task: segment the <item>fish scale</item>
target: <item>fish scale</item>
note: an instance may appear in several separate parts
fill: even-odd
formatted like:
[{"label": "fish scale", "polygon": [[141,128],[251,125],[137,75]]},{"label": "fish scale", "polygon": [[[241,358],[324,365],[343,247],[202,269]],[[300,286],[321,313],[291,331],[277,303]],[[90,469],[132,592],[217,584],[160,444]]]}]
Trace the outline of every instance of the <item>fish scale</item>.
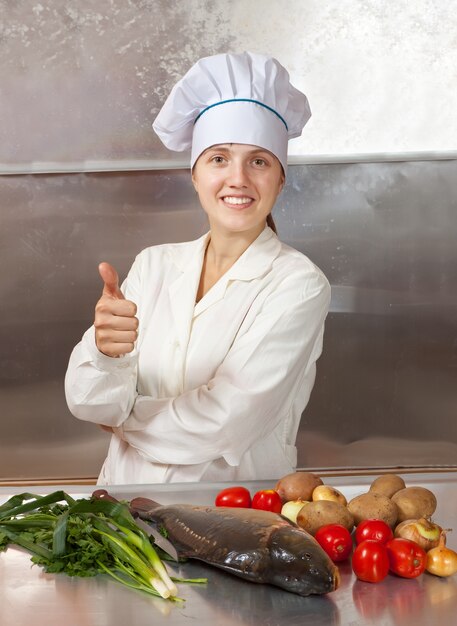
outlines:
[{"label": "fish scale", "polygon": [[339,584],[338,569],[311,535],[280,515],[262,510],[221,507],[195,506],[186,504],[160,505],[146,498],[135,498],[130,504],[132,512],[166,530],[168,539],[182,557],[197,559],[252,582],[272,584],[299,595],[324,594],[335,590]]},{"label": "fish scale", "polygon": [[[249,521],[242,518],[240,527],[226,529],[225,526],[231,522],[235,514],[229,510],[229,519],[225,516],[218,516],[215,520],[212,509],[205,507],[194,507],[183,505],[156,508],[153,514],[153,521],[158,521],[166,529],[168,534],[172,531],[174,545],[182,557],[195,557],[195,546],[198,545],[198,555],[208,563],[217,564],[223,559],[228,568],[238,560],[241,568],[246,569],[246,561],[256,562],[259,557],[254,554],[266,549],[257,539],[255,533],[246,532],[245,526]],[[233,551],[226,541],[227,532],[231,532],[233,541],[237,546],[237,551]],[[241,536],[233,537],[233,534],[238,535],[241,531]],[[186,517],[186,522],[182,518],[183,513]]]}]

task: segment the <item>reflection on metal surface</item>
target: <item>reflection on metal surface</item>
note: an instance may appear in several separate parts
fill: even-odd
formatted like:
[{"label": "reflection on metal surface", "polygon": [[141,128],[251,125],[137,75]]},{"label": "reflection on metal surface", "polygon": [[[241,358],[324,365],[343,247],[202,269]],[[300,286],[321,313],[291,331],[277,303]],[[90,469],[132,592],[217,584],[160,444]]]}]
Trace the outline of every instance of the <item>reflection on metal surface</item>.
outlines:
[{"label": "reflection on metal surface", "polygon": [[[316,382],[298,434],[299,462],[300,467],[333,468],[457,466],[456,378],[457,366],[457,210],[457,161],[290,166],[287,185],[274,212],[281,238],[310,256],[330,278],[333,294]],[[102,260],[110,260],[124,277],[136,254],[144,247],[158,243],[194,239],[207,229],[206,219],[193,192],[188,171],[0,177],[0,205],[3,211],[0,244],[2,319],[0,373],[0,399],[4,424],[0,448],[0,479],[96,477],[107,449],[108,436],[90,425],[71,418],[63,396],[63,378],[70,351],[92,320],[94,304],[101,289],[96,265]]]},{"label": "reflection on metal surface", "polygon": [[[190,154],[184,153],[176,153],[181,156],[172,159],[162,158],[93,160],[58,162],[48,162],[44,161],[16,164],[0,164],[0,175],[85,173],[142,171],[156,170],[189,169]],[[287,159],[290,165],[295,165],[357,163],[369,163],[390,162],[452,160],[457,159],[457,151],[449,150],[450,151],[433,152],[429,151],[409,152],[350,154],[326,154],[291,156]]]},{"label": "reflection on metal surface", "polygon": [[290,72],[294,85],[309,94],[314,116],[304,135],[291,141],[291,154],[337,154],[423,150],[455,150],[457,133],[455,75],[455,2],[436,0],[401,1],[393,5],[347,0],[343,3],[264,0],[210,3],[206,0],[112,0],[105,2],[48,0],[35,3],[0,0],[0,31],[1,35],[0,96],[0,163],[28,166],[36,162],[83,162],[88,160],[171,158],[151,129],[151,122],[173,85],[198,58],[219,52],[253,50],[276,56]]},{"label": "reflection on metal surface", "polygon": [[332,285],[331,311],[327,320],[323,354],[318,363],[317,381],[299,431],[299,466],[316,468],[457,465],[457,424],[455,420],[457,353],[457,251],[454,243],[457,236],[457,161],[446,162],[310,166],[292,169],[288,191],[281,205],[278,222],[280,233],[297,248],[308,254],[324,270]]},{"label": "reflection on metal surface", "polygon": [[135,610],[135,623],[142,624],[157,623],[157,619],[167,618],[174,608],[160,600],[124,589],[121,585],[114,584],[106,577],[100,576],[89,579],[71,579],[63,575],[46,574],[37,566],[31,568],[30,555],[15,549],[9,549],[6,554],[0,556],[0,623],[4,626],[25,626],[31,623],[35,626],[111,626],[132,623],[130,611]]},{"label": "reflection on metal surface", "polygon": [[136,254],[144,247],[166,241],[188,240],[200,236],[207,228],[206,218],[191,190],[188,172],[50,176],[19,176],[0,179],[0,205],[2,209],[2,228],[0,232],[0,261],[3,269],[0,290],[2,306],[0,377],[0,398],[5,432],[0,442],[0,478],[93,477],[97,475],[106,452],[109,437],[97,429],[74,419],[68,412],[63,392],[63,379],[71,350],[93,319],[93,308],[102,288],[96,265],[103,260],[109,260],[117,267],[121,277],[125,276]]},{"label": "reflection on metal surface", "polygon": [[[158,626],[163,624],[184,625],[190,622],[205,626],[300,626],[305,623],[320,626],[335,626],[375,624],[382,626],[422,626],[454,624],[457,607],[457,575],[443,580],[426,573],[413,581],[390,575],[378,585],[357,581],[348,562],[340,564],[341,584],[339,589],[326,596],[302,597],[270,586],[251,583],[191,560],[179,566],[168,565],[177,575],[185,577],[207,577],[209,582],[205,586],[179,585],[179,593],[185,600],[185,605],[174,606],[127,589],[102,576],[90,579],[71,579],[63,575],[46,575],[37,567],[30,568],[29,556],[16,550],[9,550],[0,556],[0,622],[2,626],[24,626],[32,622],[38,626],[116,626],[131,623],[140,626],[153,623]],[[202,484],[110,487],[110,492],[118,498],[129,499],[141,495],[154,498],[161,503],[213,504],[216,493],[227,484]],[[457,485],[456,472],[439,475],[403,475],[407,486],[421,485],[435,492],[438,504],[434,519],[443,526],[457,528],[457,513],[454,496]],[[328,482],[337,488],[349,499],[368,490],[373,476],[334,478]],[[251,492],[271,487],[266,481],[245,483]],[[75,497],[86,497],[92,492],[88,486],[68,491]],[[0,487],[0,504],[12,495],[13,490]],[[448,544],[454,551],[457,547],[457,536],[450,534]],[[38,490],[41,494],[50,493],[51,487]]]}]

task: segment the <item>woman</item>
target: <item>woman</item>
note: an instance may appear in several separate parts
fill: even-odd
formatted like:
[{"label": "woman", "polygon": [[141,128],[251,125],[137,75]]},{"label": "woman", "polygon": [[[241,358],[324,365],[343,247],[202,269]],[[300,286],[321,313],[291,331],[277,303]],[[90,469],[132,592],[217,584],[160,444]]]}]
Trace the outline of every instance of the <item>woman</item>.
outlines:
[{"label": "woman", "polygon": [[329,284],[323,275],[304,255],[278,241],[270,213],[285,181],[288,138],[299,135],[310,114],[306,97],[291,85],[286,71],[275,59],[249,53],[217,55],[200,60],[174,87],[153,127],[167,147],[177,150],[191,149],[192,181],[210,224],[210,232],[194,242],[154,246],[139,253],[121,290],[115,269],[103,262],[99,269],[104,283],[103,294],[97,304],[94,323],[72,353],[66,378],[67,403],[75,417],[97,423],[112,433],[110,448],[98,480],[100,484],[150,483],[194,481],[233,481],[276,478],[293,471],[296,465],[295,440],[302,411],[306,405],[315,379],[315,363],[321,352],[324,323],[330,298]]}]

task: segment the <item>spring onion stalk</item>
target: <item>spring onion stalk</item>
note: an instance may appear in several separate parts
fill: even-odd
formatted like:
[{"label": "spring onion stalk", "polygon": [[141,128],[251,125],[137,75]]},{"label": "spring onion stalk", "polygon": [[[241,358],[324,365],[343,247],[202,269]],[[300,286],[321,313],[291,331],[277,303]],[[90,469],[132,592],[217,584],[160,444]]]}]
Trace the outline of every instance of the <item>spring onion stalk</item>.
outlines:
[{"label": "spring onion stalk", "polygon": [[165,567],[151,543],[148,536],[140,529],[135,524],[135,531],[129,529],[114,521],[113,522],[120,531],[124,534],[126,541],[137,547],[146,557],[158,575],[170,591],[170,595],[175,596],[177,595],[178,591],[176,586],[170,577]]},{"label": "spring onion stalk", "polygon": [[174,601],[182,601],[177,595],[178,591],[175,582],[207,582],[206,579],[182,579],[170,577],[149,538],[148,534],[137,526],[126,503],[108,500],[74,499],[62,490],[44,496],[28,493],[16,494],[0,507],[0,552],[10,545],[19,545],[31,553],[33,562],[44,567],[45,571],[52,573],[62,572],[72,576],[93,576],[99,573],[105,573],[128,587]]},{"label": "spring onion stalk", "polygon": [[66,537],[69,514],[68,510],[58,517],[56,522],[53,534],[53,539],[52,548],[54,556],[60,556],[65,554],[67,546],[66,545]]},{"label": "spring onion stalk", "polygon": [[15,530],[19,530],[23,531],[28,529],[41,528],[53,528],[55,524],[55,516],[51,515],[38,514],[36,515],[31,515],[24,518],[9,520],[1,520],[0,525]]},{"label": "spring onion stalk", "polygon": [[158,597],[163,597],[154,589],[147,585],[137,576],[133,574],[130,570],[122,561],[117,560],[118,569],[124,573],[124,576],[117,575],[114,571],[108,568],[100,561],[99,564],[100,568],[107,574],[119,582],[131,588],[148,593],[152,595],[156,595]]},{"label": "spring onion stalk", "polygon": [[134,520],[125,504],[103,500],[97,500],[88,502],[81,501],[70,509],[70,513],[86,511],[93,513],[98,512],[110,516],[111,520],[111,524],[115,525],[123,534],[126,541],[130,543],[140,550],[140,552],[146,556],[149,563],[169,590],[171,596],[175,596],[178,592],[177,588],[171,579],[166,569],[150,541],[148,536],[136,525]]},{"label": "spring onion stalk", "polygon": [[[23,498],[22,502],[25,499],[30,500],[24,504],[22,503],[20,505],[9,508],[5,506],[11,501],[4,504],[7,517],[15,516],[52,504],[54,504],[63,500],[67,502],[70,506],[76,501],[63,491],[57,491],[42,497],[34,494],[22,494],[18,496]],[[3,507],[0,507],[0,521],[3,517]]]},{"label": "spring onion stalk", "polygon": [[102,525],[98,520],[94,521],[94,528],[103,536],[104,540],[110,547],[119,560],[126,562],[132,567],[145,582],[150,584],[163,598],[168,598],[171,594],[165,583],[161,580],[157,574],[122,538],[112,531],[108,531],[104,528],[105,524]]},{"label": "spring onion stalk", "polygon": [[[108,501],[98,500],[98,501],[86,503],[82,501],[70,509],[70,513],[85,510],[92,513],[97,512],[105,514],[109,514],[111,524],[118,528],[127,542],[136,547],[155,571],[162,582],[169,591],[169,595],[176,596],[178,592],[176,585],[173,582],[151,543],[148,536],[136,525],[134,520],[125,504]],[[105,525],[105,532],[109,532]]]},{"label": "spring onion stalk", "polygon": [[29,493],[23,493],[21,494],[17,494],[13,496],[7,501],[2,505],[0,505],[0,519],[1,519],[8,515],[11,510],[18,506],[22,505],[25,500],[36,500],[42,497],[35,494]]}]

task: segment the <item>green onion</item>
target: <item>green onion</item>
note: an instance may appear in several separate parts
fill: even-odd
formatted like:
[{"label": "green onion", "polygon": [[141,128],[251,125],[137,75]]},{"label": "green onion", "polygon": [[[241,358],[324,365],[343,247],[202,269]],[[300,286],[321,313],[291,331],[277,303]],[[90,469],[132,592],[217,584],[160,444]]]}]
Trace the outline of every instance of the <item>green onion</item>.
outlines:
[{"label": "green onion", "polygon": [[40,556],[46,559],[52,558],[52,552],[44,546],[36,542],[31,541],[24,536],[24,534],[16,533],[10,530],[4,526],[0,524],[0,532],[4,534],[11,542],[24,548],[33,554]]},{"label": "green onion", "polygon": [[207,579],[187,579],[170,577],[147,533],[137,526],[126,503],[103,500],[82,499],[75,500],[62,490],[44,496],[28,493],[15,495],[0,507],[0,551],[10,545],[18,545],[32,553],[32,561],[51,573],[63,572],[71,576],[91,576],[101,573],[109,574],[112,578],[131,588],[170,600],[181,601],[177,596],[178,591],[175,582],[205,583]]},{"label": "green onion", "polygon": [[134,550],[119,536],[108,528],[107,530],[105,524],[101,524],[99,520],[94,520],[94,526],[97,530],[104,538],[104,542],[108,544],[113,552],[121,562],[128,564],[143,581],[149,584],[164,598],[168,598],[171,594],[169,589],[165,583],[159,577],[155,571],[140,557],[138,553]]},{"label": "green onion", "polygon": [[[18,497],[25,499],[31,500],[23,504],[21,504],[12,508],[6,508],[7,517],[15,516],[21,514],[43,507],[50,504],[54,504],[64,499],[69,504],[74,504],[75,500],[63,491],[58,491],[47,495],[48,496],[38,496],[34,494],[22,494]],[[14,497],[2,506],[4,507],[0,507],[0,523],[3,518],[4,511],[2,510]]]},{"label": "green onion", "polygon": [[151,543],[148,536],[140,528],[135,525],[135,530],[131,530],[121,525],[115,521],[113,522],[118,529],[122,531],[126,539],[126,541],[137,547],[147,558],[150,564],[168,588],[171,595],[176,596],[178,589],[169,576],[165,567]]}]

